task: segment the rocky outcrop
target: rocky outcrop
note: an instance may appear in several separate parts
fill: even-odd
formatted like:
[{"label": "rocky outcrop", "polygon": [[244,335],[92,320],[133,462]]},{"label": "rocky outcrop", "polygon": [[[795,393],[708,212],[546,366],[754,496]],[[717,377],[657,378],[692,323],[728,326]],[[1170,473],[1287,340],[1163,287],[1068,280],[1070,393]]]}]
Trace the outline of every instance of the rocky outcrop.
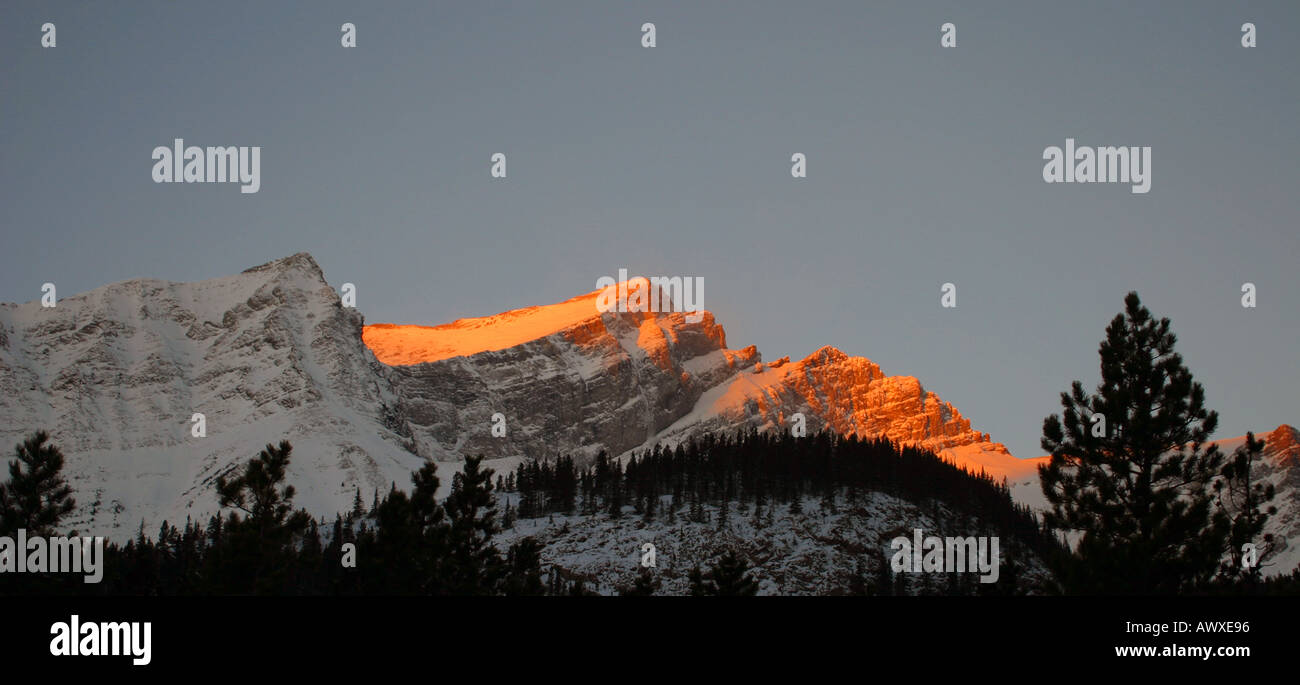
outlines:
[{"label": "rocky outcrop", "polygon": [[799,362],[789,362],[787,357],[767,365],[757,364],[704,394],[694,411],[647,442],[675,443],[707,433],[727,433],[743,427],[761,430],[789,430],[795,427],[796,415],[802,415],[806,432],[830,430],[839,434],[871,438],[882,438],[931,450],[975,472],[984,471],[997,478],[1016,478],[1034,469],[1032,463],[1014,458],[1001,443],[993,443],[987,434],[975,430],[956,408],[925,389],[914,376],[886,376],[878,365],[863,357],[852,357],[832,347],[823,347]]},{"label": "rocky outcrop", "polygon": [[[591,317],[541,337],[509,348],[395,367],[393,378],[403,400],[419,454],[438,459],[454,459],[466,454],[493,456],[528,455],[539,457],[561,453],[592,455],[602,450],[615,455],[639,445],[692,410],[702,393],[759,360],[756,349],[726,350],[725,335],[708,312],[698,323],[688,323],[682,313],[597,313],[593,306]],[[367,327],[367,340],[381,348],[384,328]],[[494,414],[499,414],[506,434],[497,438],[492,433]]]}]

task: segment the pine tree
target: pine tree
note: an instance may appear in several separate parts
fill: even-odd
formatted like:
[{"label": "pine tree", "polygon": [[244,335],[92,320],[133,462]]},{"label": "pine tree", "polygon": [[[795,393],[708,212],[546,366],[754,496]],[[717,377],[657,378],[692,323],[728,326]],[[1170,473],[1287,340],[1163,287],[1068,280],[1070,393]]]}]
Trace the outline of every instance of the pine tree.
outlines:
[{"label": "pine tree", "polygon": [[1067,590],[1086,593],[1129,594],[1171,593],[1205,581],[1217,570],[1227,531],[1226,516],[1211,511],[1210,485],[1223,459],[1216,447],[1202,448],[1217,425],[1217,413],[1204,409],[1204,391],[1174,350],[1176,340],[1167,318],[1156,321],[1133,292],[1125,298],[1126,311],[1113,319],[1099,348],[1102,381],[1090,396],[1076,380],[1070,393],[1062,393],[1063,418],[1053,414],[1044,420],[1042,446],[1051,453],[1050,463],[1040,467],[1041,487],[1052,508],[1044,517],[1054,529],[1082,533],[1073,563],[1060,571]]},{"label": "pine tree", "polygon": [[286,573],[288,560],[294,553],[297,538],[304,532],[311,520],[306,512],[293,510],[294,487],[284,482],[292,448],[288,441],[281,441],[278,447],[270,444],[245,466],[243,473],[229,481],[224,473],[215,482],[221,507],[232,507],[247,514],[243,520],[232,514],[227,523],[225,535],[231,562],[237,566],[225,568],[223,575],[235,582],[248,584],[241,587],[242,591],[261,593],[274,592]]},{"label": "pine tree", "polygon": [[757,593],[758,585],[748,574],[748,564],[733,550],[728,550],[722,556],[714,567],[709,573],[703,585],[706,594],[718,596],[752,596]]},{"label": "pine tree", "polygon": [[[1239,580],[1252,586],[1260,582],[1261,565],[1275,551],[1276,543],[1271,533],[1261,535],[1268,518],[1277,513],[1277,508],[1267,504],[1275,495],[1274,485],[1268,481],[1258,482],[1252,476],[1253,465],[1259,460],[1265,446],[1265,441],[1256,439],[1253,433],[1248,433],[1246,442],[1236,450],[1222,471],[1223,478],[1215,482],[1216,503],[1229,520],[1229,532],[1227,538],[1227,558],[1220,570],[1219,579],[1228,582]],[[1253,559],[1247,559],[1246,545],[1255,545]]]},{"label": "pine tree", "polygon": [[492,542],[492,537],[498,530],[495,520],[495,499],[492,493],[492,470],[481,467],[482,457],[467,457],[462,472],[454,474],[451,492],[443,504],[450,522],[448,564],[448,592],[457,595],[471,595],[494,594],[504,570],[504,563]]},{"label": "pine tree", "polygon": [[712,594],[706,584],[703,573],[697,564],[688,574],[689,586],[689,594],[692,596],[704,596]]},{"label": "pine tree", "polygon": [[359,485],[355,489],[354,499],[351,511],[351,515],[354,519],[358,519],[364,516],[366,512],[362,499]]},{"label": "pine tree", "polygon": [[702,523],[707,519],[701,502],[698,496],[693,498],[690,509],[689,519],[693,522],[698,523]]},{"label": "pine tree", "polygon": [[57,446],[47,443],[49,436],[45,431],[37,431],[15,447],[16,460],[9,464],[9,481],[0,484],[0,535],[11,535],[24,528],[29,536],[49,536],[55,533],[59,521],[74,509],[75,503],[71,489],[61,475],[65,457]]},{"label": "pine tree", "polygon": [[542,580],[541,561],[541,554],[542,545],[532,537],[526,537],[511,545],[507,554],[507,572],[503,585],[503,593],[508,596],[538,596],[545,594],[545,586]]},{"label": "pine tree", "polygon": [[513,528],[516,520],[516,513],[507,499],[506,504],[502,517],[502,529],[509,529]]}]

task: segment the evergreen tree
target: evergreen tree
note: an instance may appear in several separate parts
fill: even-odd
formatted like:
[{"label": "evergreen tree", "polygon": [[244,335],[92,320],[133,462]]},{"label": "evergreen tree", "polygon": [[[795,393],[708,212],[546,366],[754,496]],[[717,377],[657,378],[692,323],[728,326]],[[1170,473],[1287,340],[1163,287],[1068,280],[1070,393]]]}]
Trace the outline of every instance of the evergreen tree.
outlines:
[{"label": "evergreen tree", "polygon": [[714,567],[709,573],[703,584],[705,594],[719,596],[752,596],[757,593],[758,585],[748,574],[748,564],[733,550],[728,550],[722,556]]},{"label": "evergreen tree", "polygon": [[216,484],[220,506],[234,508],[245,513],[243,520],[232,514],[226,525],[225,536],[230,560],[235,566],[224,569],[223,577],[238,584],[230,589],[235,592],[267,593],[275,591],[288,570],[288,561],[294,554],[298,537],[305,531],[311,520],[306,512],[293,510],[294,487],[284,482],[292,448],[288,441],[281,441],[278,446],[268,444],[257,457],[247,464],[242,474],[228,481],[225,474],[218,477]]},{"label": "evergreen tree", "polygon": [[438,465],[429,460],[416,472],[411,474],[411,514],[420,533],[421,544],[420,549],[409,552],[412,564],[416,564],[421,576],[425,578],[422,588],[425,594],[437,594],[445,591],[450,573],[450,565],[447,561],[447,552],[451,537],[451,525],[447,523],[446,510],[438,502]]},{"label": "evergreen tree", "polygon": [[541,555],[542,545],[532,537],[527,537],[512,544],[507,554],[507,572],[503,585],[503,593],[508,596],[537,596],[545,593],[545,586],[542,580]]},{"label": "evergreen tree", "polygon": [[[393,486],[381,502],[374,507],[372,515],[375,525],[373,535],[366,537],[358,547],[358,555],[365,557],[367,573],[362,575],[363,591],[392,594],[418,594],[428,579],[426,565],[417,562],[425,552],[423,533],[410,498]],[[382,576],[372,571],[382,570]]]},{"label": "evergreen tree", "polygon": [[697,563],[688,574],[689,586],[689,594],[692,596],[706,596],[712,594],[709,590],[709,588],[705,581],[703,573]]},{"label": "evergreen tree", "polygon": [[358,485],[355,489],[354,499],[351,511],[351,515],[354,519],[358,519],[367,514],[363,503],[359,486]]},{"label": "evergreen tree", "polygon": [[503,530],[507,530],[513,528],[516,521],[516,513],[507,499],[505,507],[502,517],[502,522],[501,526]]},{"label": "evergreen tree", "polygon": [[1133,292],[1125,298],[1126,311],[1113,319],[1099,348],[1102,381],[1090,396],[1076,380],[1070,393],[1062,393],[1063,418],[1053,414],[1044,420],[1042,446],[1051,453],[1050,463],[1040,467],[1041,487],[1052,508],[1044,517],[1054,529],[1081,533],[1075,561],[1060,573],[1067,588],[1077,593],[1142,594],[1175,593],[1181,588],[1202,582],[1217,570],[1227,531],[1226,516],[1211,511],[1210,485],[1223,459],[1215,447],[1202,448],[1217,425],[1217,413],[1204,409],[1204,391],[1174,350],[1176,340],[1168,319],[1155,320]]},{"label": "evergreen tree", "polygon": [[701,502],[698,496],[692,497],[689,518],[692,522],[701,523],[707,519]]},{"label": "evergreen tree", "polygon": [[[1265,446],[1265,441],[1256,439],[1253,433],[1248,433],[1246,443],[1238,448],[1223,469],[1223,478],[1215,482],[1216,503],[1229,520],[1229,532],[1227,538],[1227,559],[1220,570],[1220,579],[1226,581],[1239,580],[1250,585],[1259,584],[1262,564],[1277,547],[1272,534],[1261,534],[1269,517],[1277,512],[1277,508],[1267,504],[1275,495],[1273,483],[1254,481],[1252,471]],[[1255,551],[1251,559],[1247,559],[1246,545],[1255,545]]]},{"label": "evergreen tree", "polygon": [[493,594],[504,570],[500,554],[492,544],[492,537],[498,530],[495,519],[495,498],[492,493],[492,470],[481,467],[482,457],[467,457],[462,472],[454,474],[451,492],[443,504],[450,522],[447,568],[448,592],[455,595],[470,595]]},{"label": "evergreen tree", "polygon": [[15,447],[16,459],[9,464],[9,480],[0,484],[0,535],[12,536],[20,529],[25,529],[28,536],[53,536],[59,521],[76,507],[72,492],[63,477],[64,456],[57,446],[47,443],[49,436],[45,431],[37,431]]}]

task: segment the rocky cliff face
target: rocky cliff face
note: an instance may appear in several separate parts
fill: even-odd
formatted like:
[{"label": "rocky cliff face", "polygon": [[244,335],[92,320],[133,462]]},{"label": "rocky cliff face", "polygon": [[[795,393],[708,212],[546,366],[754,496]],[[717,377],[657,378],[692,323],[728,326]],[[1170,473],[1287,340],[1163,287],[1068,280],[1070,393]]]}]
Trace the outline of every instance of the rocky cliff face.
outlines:
[{"label": "rocky cliff face", "polygon": [[1002,444],[992,442],[987,434],[972,429],[970,423],[953,406],[926,390],[914,376],[886,376],[878,365],[865,358],[849,356],[832,347],[824,347],[799,362],[790,362],[788,358],[747,368],[705,394],[692,412],[650,440],[672,443],[710,432],[730,432],[741,426],[765,430],[791,430],[800,414],[809,433],[828,429],[840,434],[873,438],[880,437],[929,449],[977,472],[982,468],[998,477],[1015,477],[1033,468],[1010,455]]},{"label": "rocky cliff face", "polygon": [[[0,305],[0,439],[6,449],[37,428],[48,429],[67,457],[66,471],[79,504],[72,524],[80,530],[108,534],[132,533],[143,520],[152,532],[162,519],[182,523],[187,515],[205,516],[216,508],[212,485],[216,477],[252,457],[262,445],[288,438],[296,447],[289,477],[297,486],[299,503],[320,513],[346,506],[358,484],[368,491],[395,481],[405,483],[422,461],[411,449],[388,368],[377,362],[361,343],[361,316],[343,308],[310,255],[299,254],[228,277],[188,284],[148,280],[122,282],[60,300],[52,309],[35,302]],[[192,435],[194,414],[203,414],[206,437]]]},{"label": "rocky cliff face", "polygon": [[[572,322],[542,336],[507,348],[394,367],[393,381],[402,397],[418,453],[436,459],[457,459],[466,454],[500,457],[515,455],[545,456],[560,453],[591,456],[602,450],[614,455],[636,447],[689,412],[703,393],[759,359],[756,349],[727,350],[724,331],[707,312],[699,323],[687,322],[683,313],[599,313],[592,305],[587,318]],[[382,357],[395,349],[392,339],[403,332],[400,328],[380,325],[367,327],[365,341]],[[493,436],[493,414],[500,414],[505,436]]]},{"label": "rocky cliff face", "polygon": [[[730,432],[745,426],[765,430],[791,427],[794,414],[803,414],[807,432],[827,429],[867,437],[882,437],[935,450],[958,462],[1006,475],[1022,465],[1011,455],[913,377],[887,377],[875,363],[826,346],[798,363],[785,358],[764,365],[756,349],[727,350],[724,331],[707,311],[697,323],[689,323],[682,313],[600,313],[594,292],[565,302],[431,327],[381,324],[366,326],[364,340],[379,359],[393,365],[420,453],[436,458],[455,458],[463,454],[544,456],[558,452],[591,455],[603,449],[614,456],[659,442],[674,443],[711,432]],[[508,428],[506,437],[492,437],[491,428],[494,413],[500,413]]]}]

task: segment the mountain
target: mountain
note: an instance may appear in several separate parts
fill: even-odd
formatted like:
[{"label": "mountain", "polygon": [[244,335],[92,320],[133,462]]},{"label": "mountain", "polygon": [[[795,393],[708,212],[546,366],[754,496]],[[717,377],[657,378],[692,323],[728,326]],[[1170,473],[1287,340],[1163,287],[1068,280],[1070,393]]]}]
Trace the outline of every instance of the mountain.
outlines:
[{"label": "mountain", "polygon": [[[428,459],[444,463],[443,488],[465,455],[485,455],[499,472],[511,469],[525,458],[568,453],[582,461],[601,452],[625,458],[639,449],[745,428],[790,430],[801,413],[808,434],[823,430],[918,445],[970,470],[1006,479],[1016,499],[1041,508],[1035,459],[1017,459],[912,376],[888,376],[873,362],[826,346],[798,362],[785,357],[766,364],[753,346],[732,350],[712,313],[601,311],[599,290],[564,301],[434,326],[366,324],[356,310],[344,308],[315,261],[305,252],[221,278],[187,284],[138,278],[62,299],[51,309],[34,302],[0,306],[0,441],[11,445],[36,428],[47,428],[68,457],[67,472],[79,503],[72,524],[81,531],[123,537],[167,521],[204,518],[216,509],[213,481],[250,458],[260,446],[287,438],[295,447],[288,480],[298,488],[297,503],[320,516],[348,510],[358,488],[367,500],[376,490],[409,484],[409,475]],[[1278,485],[1280,512],[1269,529],[1283,535],[1300,535],[1300,468],[1295,430],[1285,426],[1269,434],[1266,475]],[[191,435],[193,414],[204,414],[206,437]],[[1278,556],[1278,569],[1300,564],[1292,549]],[[672,309],[670,293],[663,292],[660,310]]]},{"label": "mountain", "polygon": [[[405,483],[423,460],[414,453],[395,413],[399,402],[387,369],[361,343],[362,317],[344,308],[310,255],[298,254],[227,277],[187,284],[144,279],[121,282],[62,299],[51,309],[34,302],[0,305],[0,442],[11,446],[32,430],[46,427],[67,457],[66,471],[79,505],[70,524],[82,531],[121,537],[132,534],[143,520],[152,535],[161,519],[182,523],[189,514],[202,519],[215,510],[214,479],[250,458],[262,445],[288,438],[295,447],[289,478],[297,487],[299,504],[320,513],[346,509],[359,485],[367,492],[395,481]],[[193,414],[204,414],[207,437],[191,436]]]},{"label": "mountain", "polygon": [[[693,409],[702,394],[760,359],[756,349],[728,350],[724,331],[707,311],[694,323],[684,313],[598,312],[596,291],[558,304],[525,309],[433,327],[381,325],[366,326],[362,338],[379,360],[393,365],[394,377],[419,454],[444,461],[475,453],[500,458],[528,455],[540,457],[562,452],[591,457],[602,450],[617,455],[642,445]],[[493,437],[493,414],[501,414],[506,435]]]},{"label": "mountain", "polygon": [[[808,433],[824,429],[867,437],[884,437],[930,449],[974,471],[985,470],[997,477],[1016,477],[1034,472],[1033,464],[1012,457],[1003,445],[972,429],[968,420],[911,376],[887,376],[871,361],[826,346],[797,363],[786,357],[765,365],[753,345],[740,350],[727,349],[725,333],[708,311],[694,324],[681,312],[600,312],[595,305],[600,290],[558,304],[529,308],[432,327],[384,324],[366,325],[363,340],[380,361],[394,366],[421,454],[439,458],[469,453],[500,457],[522,454],[541,456],[558,451],[591,456],[602,450],[617,456],[658,443],[673,444],[711,432],[731,432],[739,428],[788,429],[795,414],[803,414]],[[491,415],[500,412],[509,427],[504,438],[491,437]]]}]

